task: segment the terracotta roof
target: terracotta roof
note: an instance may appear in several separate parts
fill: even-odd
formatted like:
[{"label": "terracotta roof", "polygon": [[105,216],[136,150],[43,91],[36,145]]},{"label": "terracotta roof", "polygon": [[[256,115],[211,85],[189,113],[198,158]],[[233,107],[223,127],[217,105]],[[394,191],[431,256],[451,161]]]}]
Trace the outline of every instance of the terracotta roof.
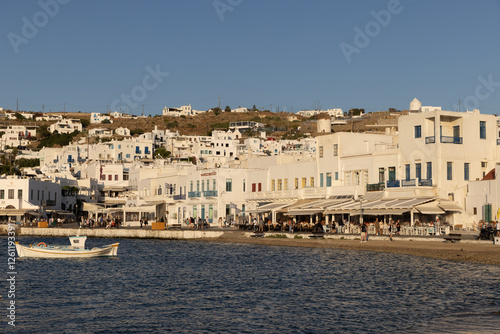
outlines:
[{"label": "terracotta roof", "polygon": [[482,180],[495,180],[495,169],[493,169],[485,175]]}]

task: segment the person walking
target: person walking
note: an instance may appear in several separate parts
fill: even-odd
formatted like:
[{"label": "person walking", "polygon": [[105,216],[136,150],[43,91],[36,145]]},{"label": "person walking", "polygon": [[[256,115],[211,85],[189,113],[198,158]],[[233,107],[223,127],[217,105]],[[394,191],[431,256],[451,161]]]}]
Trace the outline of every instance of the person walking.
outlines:
[{"label": "person walking", "polygon": [[365,223],[363,222],[361,226],[361,243],[367,242],[367,227]]},{"label": "person walking", "polygon": [[392,243],[393,239],[393,227],[394,229],[392,218],[391,220],[390,218],[388,227],[389,235],[389,239]]},{"label": "person walking", "polygon": [[376,235],[380,235],[380,223],[377,217],[374,224],[375,224],[375,233]]}]

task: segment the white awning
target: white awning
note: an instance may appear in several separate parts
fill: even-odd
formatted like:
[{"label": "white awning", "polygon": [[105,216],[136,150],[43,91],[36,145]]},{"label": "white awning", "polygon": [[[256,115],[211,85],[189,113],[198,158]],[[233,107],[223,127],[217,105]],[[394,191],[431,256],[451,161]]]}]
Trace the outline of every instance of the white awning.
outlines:
[{"label": "white awning", "polygon": [[0,216],[20,216],[31,212],[35,213],[35,210],[29,209],[0,209]]},{"label": "white awning", "polygon": [[275,211],[284,208],[293,204],[295,202],[273,202],[271,203],[265,204],[261,206],[258,207],[258,211],[264,213],[264,212]]},{"label": "white awning", "polygon": [[300,210],[300,209],[298,210],[293,210],[283,213],[286,215],[292,216],[307,215],[313,215],[319,213],[320,213],[324,210],[316,209],[306,209]]},{"label": "white awning", "polygon": [[446,211],[457,211],[462,212],[463,210],[463,209],[453,202],[449,201],[440,201],[437,205],[442,209]]},{"label": "white awning", "polygon": [[99,210],[104,208],[103,207],[93,203],[88,203],[84,202],[82,211],[93,212],[94,212]]},{"label": "white awning", "polygon": [[425,214],[443,214],[445,213],[442,209],[437,206],[435,202],[431,202],[433,203],[428,203],[416,206],[415,209],[417,209],[420,213]]}]

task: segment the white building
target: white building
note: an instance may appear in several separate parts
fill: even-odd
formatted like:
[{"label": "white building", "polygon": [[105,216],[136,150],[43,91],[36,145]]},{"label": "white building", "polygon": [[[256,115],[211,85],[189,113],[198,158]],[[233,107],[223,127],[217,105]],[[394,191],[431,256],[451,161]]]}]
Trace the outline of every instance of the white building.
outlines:
[{"label": "white building", "polygon": [[79,119],[64,119],[50,125],[48,129],[49,132],[54,133],[56,132],[60,134],[69,134],[75,131],[81,132],[83,127]]},{"label": "white building", "polygon": [[111,116],[106,115],[102,115],[99,113],[91,113],[90,122],[92,124],[97,124],[101,123],[106,120],[110,122],[111,123],[113,123]]},{"label": "white building", "polygon": [[191,105],[185,105],[178,108],[172,108],[164,107],[164,108],[162,112],[163,116],[172,116],[176,117],[185,116],[194,116],[203,113],[207,112],[205,111],[200,111],[192,109]]},{"label": "white building", "polygon": [[116,135],[125,136],[130,136],[131,134],[130,135],[130,130],[127,128],[119,127],[114,130],[114,132]]}]

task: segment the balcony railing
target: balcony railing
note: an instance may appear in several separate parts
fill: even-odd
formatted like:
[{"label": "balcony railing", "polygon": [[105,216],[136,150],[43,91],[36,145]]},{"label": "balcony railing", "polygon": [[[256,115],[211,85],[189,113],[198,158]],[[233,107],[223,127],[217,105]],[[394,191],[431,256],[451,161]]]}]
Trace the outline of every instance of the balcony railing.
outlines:
[{"label": "balcony railing", "polygon": [[381,182],[383,183],[369,184],[367,184],[367,191],[383,191],[385,188],[385,183]]},{"label": "balcony railing", "polygon": [[204,198],[205,197],[217,197],[218,195],[218,191],[214,190],[210,191],[203,191]]},{"label": "balcony railing", "polygon": [[422,179],[420,180],[419,181],[419,186],[432,186],[432,179]]},{"label": "balcony railing", "polygon": [[185,200],[186,198],[186,194],[180,194],[178,195],[174,195],[173,198],[175,200]]},{"label": "balcony railing", "polygon": [[407,179],[405,180],[401,180],[401,186],[404,187],[412,187],[416,186],[416,179]]},{"label": "balcony railing", "polygon": [[401,187],[400,186],[400,180],[391,180],[387,181],[387,188]]},{"label": "balcony railing", "polygon": [[188,192],[188,197],[191,198],[197,197],[201,197],[201,192],[199,191],[192,191]]},{"label": "balcony railing", "polygon": [[428,136],[430,137],[425,137],[425,142],[426,144],[435,143],[435,136]]},{"label": "balcony railing", "polygon": [[443,136],[442,136],[441,137],[441,143],[445,143],[462,144],[463,142],[462,137]]}]

